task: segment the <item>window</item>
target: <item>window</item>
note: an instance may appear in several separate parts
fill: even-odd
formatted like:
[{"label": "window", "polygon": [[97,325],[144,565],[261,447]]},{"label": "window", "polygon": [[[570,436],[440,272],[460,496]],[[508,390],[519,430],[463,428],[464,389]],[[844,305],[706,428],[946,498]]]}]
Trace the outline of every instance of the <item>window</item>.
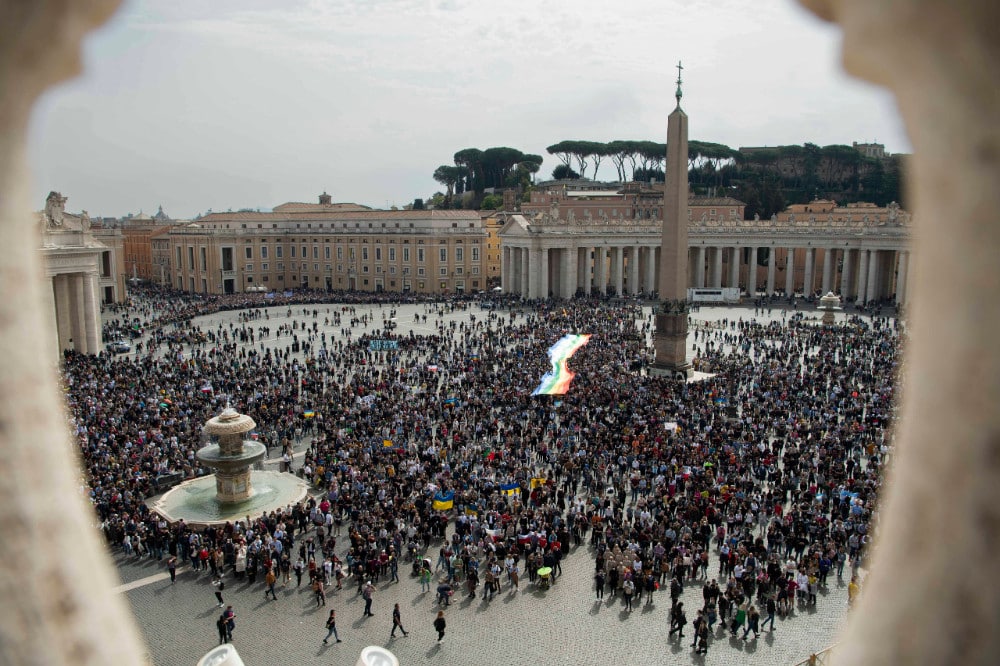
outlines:
[{"label": "window", "polygon": [[353,262],[356,258],[356,250],[354,247],[350,247],[349,250],[349,260]]},{"label": "window", "polygon": [[207,248],[201,246],[200,251],[200,258],[201,270],[203,271],[207,270]]},{"label": "window", "polygon": [[391,263],[396,261],[396,250],[394,247],[390,247],[388,253],[388,259]]},{"label": "window", "polygon": [[314,271],[318,271],[319,269],[319,265],[318,263],[314,263],[313,265],[313,269]]},{"label": "window", "polygon": [[382,261],[382,252],[380,247],[376,247],[375,250],[375,260],[378,261]]},{"label": "window", "polygon": [[280,246],[276,246],[276,258],[280,259],[283,258],[283,247],[279,245]]},{"label": "window", "polygon": [[[188,266],[190,270],[194,270],[195,268],[194,248],[190,246],[188,248]],[[195,290],[193,279],[192,279],[190,291],[194,292]]]},{"label": "window", "polygon": [[425,274],[425,270],[423,267],[419,267],[417,270],[417,272],[419,276],[423,276]]},{"label": "window", "polygon": [[247,272],[251,272],[255,269],[254,268],[252,263],[247,263],[245,266],[245,271]]},{"label": "window", "polygon": [[382,273],[382,266],[380,265],[376,265],[376,273],[378,274]]},{"label": "window", "polygon": [[716,209],[712,208],[714,209],[710,209],[710,215],[716,215]]},{"label": "window", "polygon": [[448,272],[446,267],[442,267],[440,268],[439,269],[439,274],[443,276],[446,276]]},{"label": "window", "polygon": [[455,259],[456,263],[462,263],[464,260],[464,249],[461,247],[455,247]]},{"label": "window", "polygon": [[269,264],[267,263],[262,263],[261,266],[261,270],[264,271],[268,271],[269,269]]},{"label": "window", "polygon": [[252,246],[248,246],[246,247],[245,248],[245,259],[252,259],[253,257],[253,250]]},{"label": "window", "polygon": [[363,247],[362,250],[362,260],[364,261],[368,261],[369,257],[368,247]]},{"label": "window", "polygon": [[301,258],[305,259],[306,258],[308,257],[307,250],[307,246],[303,245],[301,247]]},{"label": "window", "polygon": [[343,247],[338,245],[336,249],[336,257],[338,261],[342,260],[343,258]]},{"label": "window", "polygon": [[424,254],[424,248],[418,248],[417,251],[417,262],[419,263],[423,263],[425,259]]},{"label": "window", "polygon": [[314,245],[312,249],[313,251],[313,259],[318,259],[319,257],[319,249],[317,245]]},{"label": "window", "polygon": [[284,269],[284,263],[280,262],[277,265],[277,270],[279,271],[283,271]]},{"label": "window", "polygon": [[389,273],[394,275],[396,272],[396,266],[390,266],[389,269]]},{"label": "window", "polygon": [[368,273],[369,271],[369,267],[368,265],[364,265],[362,271],[364,273]]},{"label": "window", "polygon": [[477,266],[473,266],[472,269],[472,274],[475,275],[479,274],[479,267]]},{"label": "window", "polygon": [[461,267],[456,267],[455,269],[455,273],[456,275],[460,275],[463,274],[463,268]]},{"label": "window", "polygon": [[291,245],[290,250],[290,254],[291,258],[296,258],[296,247]]},{"label": "window", "polygon": [[446,247],[439,248],[439,263],[447,263],[447,257],[448,253]]},{"label": "window", "polygon": [[479,247],[473,247],[471,251],[471,257],[473,262],[477,262],[480,261],[480,251]]},{"label": "window", "polygon": [[405,246],[402,250],[402,258],[403,262],[408,263],[410,262],[410,248],[406,247]]},{"label": "window", "polygon": [[329,246],[325,246],[324,249],[324,259],[328,261],[331,259],[331,250]]},{"label": "window", "polygon": [[260,255],[261,259],[268,259],[268,248],[266,245],[262,245],[260,249]]},{"label": "window", "polygon": [[269,276],[265,275],[262,277],[262,281],[266,283],[269,282]]}]

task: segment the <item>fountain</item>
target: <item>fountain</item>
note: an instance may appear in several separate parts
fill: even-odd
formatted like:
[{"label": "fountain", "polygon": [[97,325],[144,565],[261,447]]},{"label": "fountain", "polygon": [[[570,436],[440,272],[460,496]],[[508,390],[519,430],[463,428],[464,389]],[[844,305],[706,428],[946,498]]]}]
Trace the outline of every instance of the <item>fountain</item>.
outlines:
[{"label": "fountain", "polygon": [[243,519],[252,514],[257,514],[301,501],[305,498],[308,488],[305,482],[289,473],[256,471],[251,468],[266,455],[266,446],[245,437],[257,426],[253,419],[227,406],[219,415],[209,420],[204,427],[204,432],[210,443],[200,449],[196,454],[198,461],[215,471],[214,475],[193,479],[182,483],[152,502],[151,509],[172,523],[182,519],[193,527]]},{"label": "fountain", "polygon": [[835,321],[835,312],[841,310],[841,298],[829,291],[826,295],[821,298],[817,309],[823,312],[822,320],[822,324],[828,326],[833,325]]}]

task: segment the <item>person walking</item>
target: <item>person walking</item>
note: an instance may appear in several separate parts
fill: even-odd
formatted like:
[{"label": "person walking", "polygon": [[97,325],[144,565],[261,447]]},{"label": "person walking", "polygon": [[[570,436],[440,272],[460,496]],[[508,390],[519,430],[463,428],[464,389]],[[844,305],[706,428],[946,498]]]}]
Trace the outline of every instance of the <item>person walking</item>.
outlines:
[{"label": "person walking", "polygon": [[373,616],[371,609],[375,589],[371,582],[372,581],[367,581],[362,591],[362,595],[365,602],[365,607],[363,616]]},{"label": "person walking", "polygon": [[421,568],[419,578],[420,578],[421,588],[422,593],[430,591],[430,585],[432,577],[430,569],[425,566]]},{"label": "person walking", "polygon": [[336,644],[342,642],[337,632],[336,625],[336,619],[335,610],[331,609],[327,620],[326,621],[325,626],[327,629],[327,635],[322,641],[324,645],[328,644],[328,640],[331,635],[334,636]]},{"label": "person walking", "polygon": [[312,587],[315,597],[317,607],[326,605],[326,600],[324,587],[320,578],[317,576],[313,578]]},{"label": "person walking", "polygon": [[677,631],[679,638],[683,638],[683,629],[687,623],[686,615],[683,609],[683,602],[678,601],[674,606],[671,613],[671,627],[669,635],[673,635]]},{"label": "person walking", "polygon": [[433,627],[438,633],[437,642],[440,642],[445,634],[446,622],[444,615],[444,611],[438,611],[437,616],[433,623]]},{"label": "person walking", "polygon": [[227,642],[233,642],[232,633],[235,628],[235,614],[232,605],[228,605],[225,611],[223,612],[222,617],[225,621]]},{"label": "person walking", "polygon": [[219,643],[224,644],[228,642],[229,638],[229,634],[228,634],[226,618],[224,613],[221,613],[216,622],[219,635]]},{"label": "person walking", "polygon": [[224,602],[222,592],[225,588],[224,582],[220,576],[211,582],[216,588],[215,592],[215,596],[218,602],[218,607],[220,608],[224,607]]},{"label": "person walking", "polygon": [[264,596],[266,601],[269,595],[271,595],[272,599],[276,601],[277,599],[275,591],[276,577],[273,566],[268,569],[265,577],[266,589]]},{"label": "person walking", "polygon": [[395,603],[392,615],[393,621],[392,629],[390,634],[390,638],[395,638],[395,631],[397,627],[402,631],[404,637],[409,635],[408,633],[403,627],[401,623],[401,614],[399,604]]},{"label": "person walking", "polygon": [[625,609],[627,611],[632,611],[632,600],[635,589],[635,585],[631,578],[626,578],[623,584],[623,594]]},{"label": "person walking", "polygon": [[761,630],[763,631],[764,626],[770,624],[770,630],[772,633],[775,629],[774,624],[775,615],[777,607],[774,595],[770,595],[766,601],[765,608],[767,615],[761,626]]},{"label": "person walking", "polygon": [[742,639],[746,642],[748,634],[752,631],[754,634],[754,639],[757,639],[759,631],[759,621],[760,615],[755,606],[751,605],[749,608],[747,615],[747,625],[743,633]]},{"label": "person walking", "polygon": [[172,584],[176,582],[177,558],[171,555],[167,562],[167,566]]},{"label": "person walking", "polygon": [[603,569],[599,569],[595,575],[595,586],[597,599],[603,599],[604,595],[605,579],[605,574]]}]

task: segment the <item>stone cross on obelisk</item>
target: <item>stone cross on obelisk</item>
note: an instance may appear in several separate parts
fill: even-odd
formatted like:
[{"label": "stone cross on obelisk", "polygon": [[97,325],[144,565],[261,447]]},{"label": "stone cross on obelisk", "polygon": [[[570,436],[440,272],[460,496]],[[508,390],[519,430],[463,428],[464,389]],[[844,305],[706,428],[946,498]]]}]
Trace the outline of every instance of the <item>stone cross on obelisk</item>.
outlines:
[{"label": "stone cross on obelisk", "polygon": [[688,326],[687,290],[688,286],[688,118],[680,106],[682,95],[681,63],[679,61],[676,93],[676,107],[668,118],[667,148],[665,169],[666,178],[663,202],[663,221],[658,284],[660,303],[655,315],[656,326],[654,336],[655,358],[651,372],[684,381],[693,375],[691,365],[686,358],[686,346]]}]

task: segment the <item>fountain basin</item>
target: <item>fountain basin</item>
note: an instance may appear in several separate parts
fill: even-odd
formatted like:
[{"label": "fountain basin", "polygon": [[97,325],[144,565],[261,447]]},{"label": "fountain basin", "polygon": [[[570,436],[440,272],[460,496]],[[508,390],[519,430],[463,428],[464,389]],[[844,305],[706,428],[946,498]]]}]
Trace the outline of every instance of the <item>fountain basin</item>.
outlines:
[{"label": "fountain basin", "polygon": [[248,468],[262,459],[266,453],[266,447],[261,443],[250,440],[242,441],[242,451],[235,454],[227,454],[219,444],[210,444],[198,450],[196,454],[197,459],[205,465],[223,472],[235,472],[242,468]]},{"label": "fountain basin", "polygon": [[266,471],[254,471],[250,473],[252,490],[249,497],[235,502],[220,502],[217,497],[216,477],[211,475],[183,482],[158,498],[150,500],[150,509],[172,524],[182,519],[191,527],[203,527],[241,520],[303,501],[308,493],[308,484],[292,474]]}]

